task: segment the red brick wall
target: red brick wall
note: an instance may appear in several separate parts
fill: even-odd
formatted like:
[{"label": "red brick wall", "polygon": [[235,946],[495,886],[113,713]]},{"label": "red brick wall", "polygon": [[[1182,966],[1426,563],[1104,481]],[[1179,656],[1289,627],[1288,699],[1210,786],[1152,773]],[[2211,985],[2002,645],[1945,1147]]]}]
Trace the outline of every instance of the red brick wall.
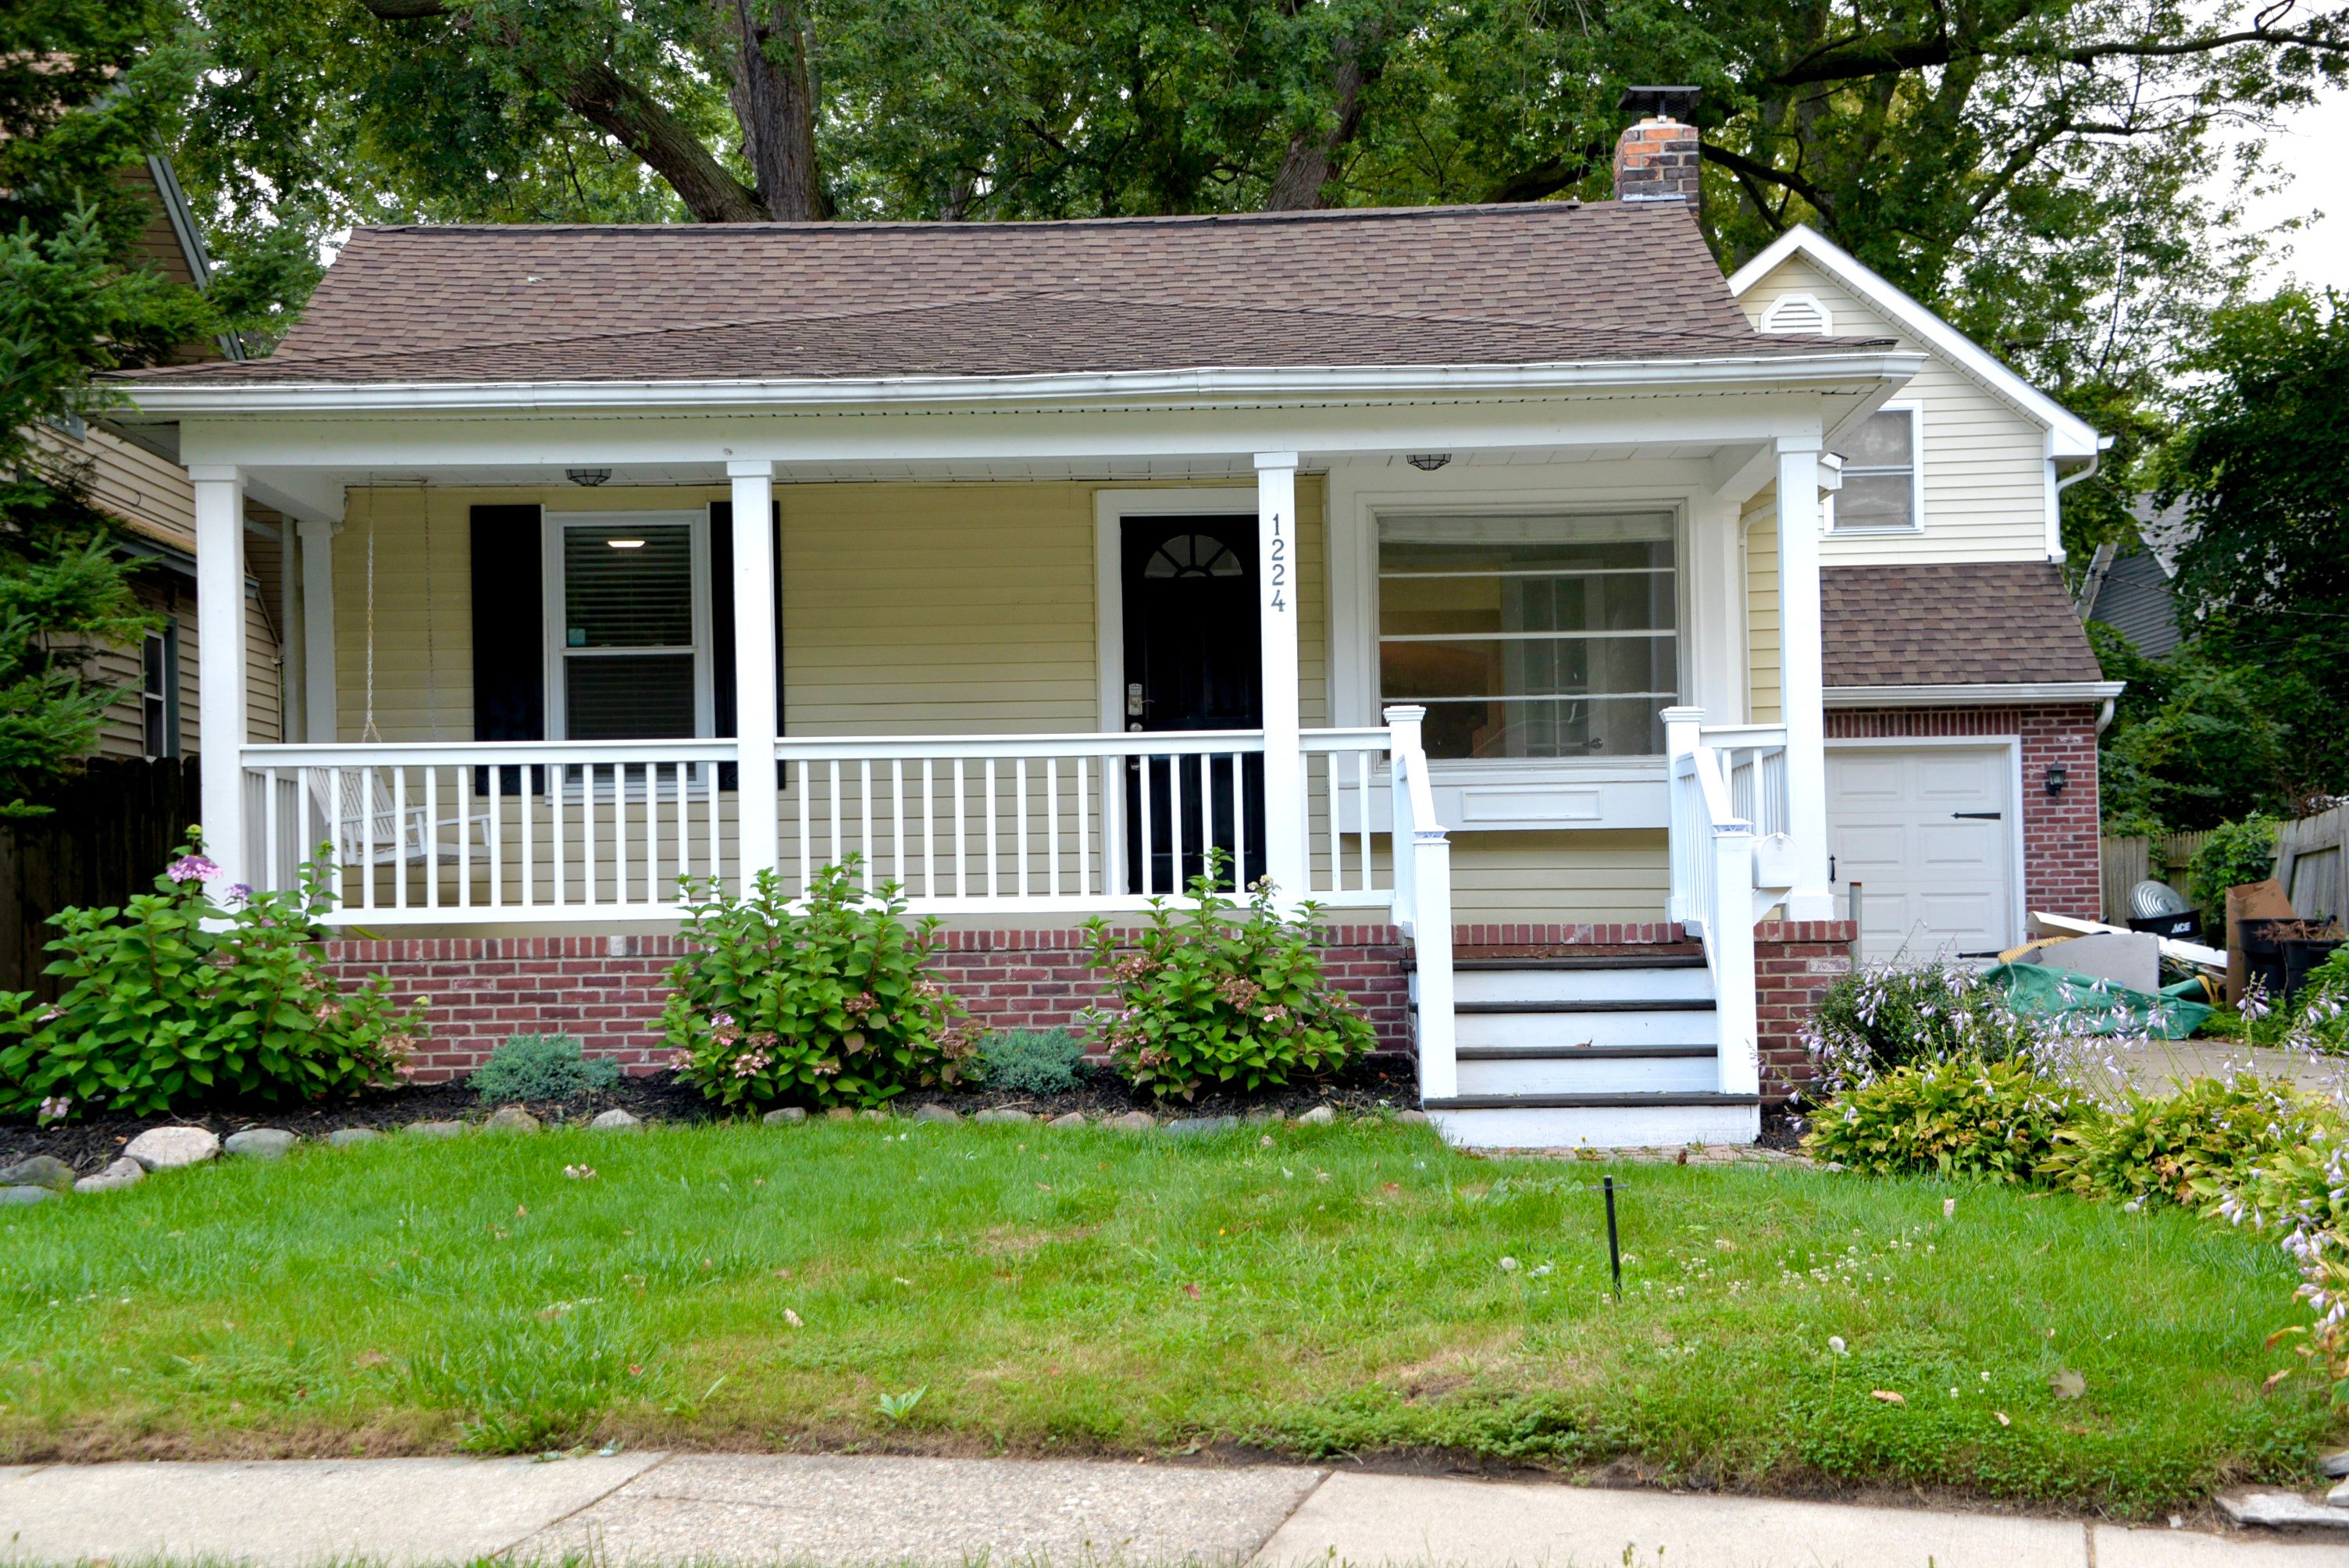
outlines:
[{"label": "red brick wall", "polygon": [[[2020,736],[2021,748],[2025,909],[2093,919],[2102,918],[2102,892],[2096,726],[2100,703],[2062,703],[1976,707],[1826,710],[1828,738],[1877,738]],[[2068,777],[2062,795],[2050,798],[2044,786],[2049,766],[2064,766]]]},{"label": "red brick wall", "polygon": [[[616,1058],[632,1070],[653,1071],[665,1055],[657,1021],[668,992],[667,972],[687,945],[675,936],[584,936],[558,938],[336,940],[327,944],[332,966],[346,984],[377,973],[389,974],[401,1003],[429,996],[429,1041],[411,1062],[417,1081],[441,1081],[471,1072],[504,1039],[516,1033],[566,1033],[579,1037],[589,1055]],[[984,1029],[1074,1026],[1102,993],[1084,965],[1081,929],[946,931],[931,969]],[[1356,999],[1378,1033],[1381,1049],[1406,1052],[1411,1044],[1402,938],[1392,925],[1329,926],[1322,950],[1326,973]]]},{"label": "red brick wall", "polygon": [[1789,923],[1766,920],[1755,928],[1759,1038],[1757,1042],[1763,1094],[1773,1101],[1784,1100],[1791,1088],[1808,1079],[1810,1065],[1800,1043],[1801,1033],[1826,987],[1853,968],[1857,930],[1849,921]]}]

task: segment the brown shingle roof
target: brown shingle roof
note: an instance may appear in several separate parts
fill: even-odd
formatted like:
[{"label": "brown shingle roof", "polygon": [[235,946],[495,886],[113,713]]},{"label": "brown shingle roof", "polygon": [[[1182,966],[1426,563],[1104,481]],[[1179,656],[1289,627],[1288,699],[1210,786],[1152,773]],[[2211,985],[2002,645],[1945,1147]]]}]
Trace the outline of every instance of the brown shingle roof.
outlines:
[{"label": "brown shingle roof", "polygon": [[1829,687],[2095,681],[2103,678],[2055,564],[2043,561],[1828,567],[1821,572],[1825,680]]},{"label": "brown shingle roof", "polygon": [[267,360],[142,373],[158,378],[248,381],[564,380],[1015,374],[1317,366],[1496,364],[1800,353],[1853,347],[1860,341],[1761,335],[1738,309],[1687,208],[1661,202],[1519,205],[1020,223],[850,223],[626,226],[419,226],[358,230],[316,292],[303,320]]}]

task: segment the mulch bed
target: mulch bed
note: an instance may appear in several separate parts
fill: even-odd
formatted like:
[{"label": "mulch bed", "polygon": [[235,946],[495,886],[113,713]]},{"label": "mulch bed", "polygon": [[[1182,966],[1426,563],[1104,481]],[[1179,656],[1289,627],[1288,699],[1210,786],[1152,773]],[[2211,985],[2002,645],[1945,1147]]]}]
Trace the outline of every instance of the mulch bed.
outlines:
[{"label": "mulch bed", "polygon": [[[39,1153],[59,1158],[84,1174],[102,1170],[139,1132],[158,1125],[201,1125],[223,1136],[251,1127],[280,1128],[309,1140],[348,1127],[391,1130],[417,1121],[481,1119],[492,1109],[459,1083],[402,1088],[316,1106],[229,1105],[178,1117],[97,1116],[40,1128],[23,1118],[0,1118],[0,1167]],[[1146,1109],[1164,1118],[1277,1113],[1292,1117],[1323,1103],[1350,1114],[1414,1106],[1418,1096],[1412,1063],[1403,1057],[1373,1057],[1335,1078],[1255,1095],[1202,1095],[1194,1102],[1154,1103],[1105,1073],[1097,1073],[1068,1094],[1045,1096],[989,1090],[913,1091],[894,1102],[902,1110],[933,1100],[967,1114],[995,1107],[1022,1109],[1046,1119],[1075,1110],[1092,1118]],[[578,1121],[609,1109],[622,1109],[646,1120],[692,1122],[718,1119],[719,1109],[667,1072],[621,1079],[615,1087],[563,1102],[526,1104],[543,1121]]]}]

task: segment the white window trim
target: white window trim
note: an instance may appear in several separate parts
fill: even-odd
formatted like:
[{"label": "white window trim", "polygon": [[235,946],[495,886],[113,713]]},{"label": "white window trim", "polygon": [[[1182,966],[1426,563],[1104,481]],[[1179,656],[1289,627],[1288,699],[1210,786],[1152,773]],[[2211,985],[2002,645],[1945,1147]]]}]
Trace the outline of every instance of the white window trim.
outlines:
[{"label": "white window trim", "polygon": [[[1838,527],[1836,516],[1837,493],[1830,492],[1822,497],[1821,523],[1824,535],[1849,538],[1898,537],[1921,534],[1926,529],[1925,500],[1926,425],[1922,402],[1909,399],[1894,399],[1882,405],[1876,413],[1905,413],[1909,417],[1911,434],[1911,522],[1905,526]],[[1847,462],[1841,472],[1846,481],[1854,476],[1854,470]]]},{"label": "white window trim", "polygon": [[567,739],[564,676],[568,659],[563,530],[575,526],[607,528],[629,524],[686,527],[689,530],[696,738],[710,738],[715,725],[712,606],[709,602],[709,550],[708,512],[704,510],[543,511],[543,634],[544,647],[545,727],[549,740]]},{"label": "white window trim", "polygon": [[1155,489],[1104,488],[1095,491],[1095,574],[1100,731],[1124,732],[1128,722],[1125,713],[1123,604],[1123,523],[1128,518],[1192,515],[1257,515],[1259,500],[1255,485],[1223,485]]},{"label": "white window trim", "polygon": [[[1765,333],[1793,335],[1833,335],[1833,312],[1816,294],[1806,292],[1794,292],[1781,296],[1764,310],[1759,325],[1760,330]],[[1806,306],[1816,313],[1820,325],[1815,329],[1778,325],[1781,315],[1797,306]]]}]

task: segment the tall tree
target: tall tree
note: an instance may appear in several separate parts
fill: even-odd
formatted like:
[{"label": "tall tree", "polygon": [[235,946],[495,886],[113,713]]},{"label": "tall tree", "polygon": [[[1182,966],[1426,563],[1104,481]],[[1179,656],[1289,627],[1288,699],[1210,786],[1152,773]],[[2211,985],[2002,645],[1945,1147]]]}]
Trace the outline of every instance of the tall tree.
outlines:
[{"label": "tall tree", "polygon": [[95,750],[101,712],[114,694],[87,666],[96,643],[132,640],[147,624],[111,544],[111,522],[90,504],[70,432],[106,404],[91,373],[161,357],[217,324],[198,294],[131,264],[136,241],[151,214],[127,175],[159,141],[191,88],[191,55],[171,46],[179,18],[162,0],[37,0],[0,12],[0,816],[34,813],[26,798]]}]

